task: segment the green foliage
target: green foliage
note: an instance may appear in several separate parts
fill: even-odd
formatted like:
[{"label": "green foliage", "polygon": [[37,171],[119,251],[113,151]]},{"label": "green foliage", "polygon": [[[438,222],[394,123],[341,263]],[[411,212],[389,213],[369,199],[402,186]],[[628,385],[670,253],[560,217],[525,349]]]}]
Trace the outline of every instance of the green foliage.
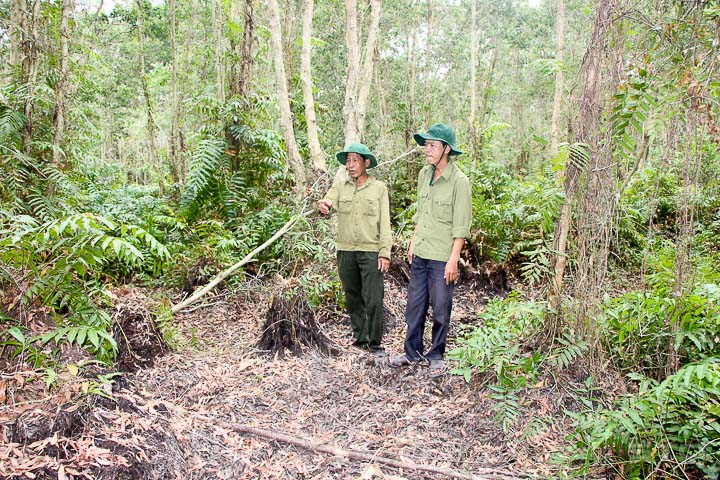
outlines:
[{"label": "green foliage", "polygon": [[660,382],[635,374],[630,377],[639,383],[639,393],[624,396],[613,404],[613,408],[583,411],[578,413],[568,413],[574,420],[575,432],[572,436],[575,442],[574,460],[583,462],[579,474],[587,474],[592,466],[609,465],[619,473],[621,464],[625,478],[647,478],[651,476],[677,478],[691,478],[700,472],[707,478],[715,478],[720,472],[720,369],[720,358],[708,358],[701,361],[684,365],[679,371]]},{"label": "green foliage", "polygon": [[680,363],[694,362],[716,354],[720,337],[720,285],[718,276],[711,266],[704,270],[700,269],[696,281],[681,294],[676,293],[673,256],[661,256],[655,265],[657,272],[648,276],[648,289],[644,291],[634,291],[606,301],[600,323],[607,334],[603,336],[617,366],[624,371],[639,371],[652,378],[661,379],[666,373],[668,355],[677,355]]},{"label": "green foliage", "polygon": [[531,181],[516,179],[507,174],[501,166],[487,162],[477,171],[471,172],[471,182],[473,186],[473,231],[478,233],[481,253],[501,263],[514,256],[522,256],[526,264],[523,270],[528,281],[537,281],[548,272],[549,264],[548,257],[550,253],[548,234],[553,231],[555,221],[558,217],[564,198],[560,190],[555,187],[551,176],[547,175]]},{"label": "green foliage", "polygon": [[480,317],[483,322],[481,326],[473,327],[457,340],[458,346],[448,353],[448,358],[455,360],[458,366],[450,373],[461,375],[469,382],[473,374],[492,374],[486,380],[492,383],[487,387],[494,391],[490,396],[498,402],[493,407],[496,419],[506,431],[517,419],[520,412],[520,401],[517,392],[536,383],[538,368],[544,357],[540,352],[521,352],[523,336],[537,328],[541,323],[544,313],[544,305],[533,302],[521,302],[513,295],[507,299],[491,301]]},{"label": "green foliage", "polygon": [[[111,271],[114,264],[140,270],[146,261],[145,255],[137,248],[142,245],[161,264],[171,259],[168,250],[145,230],[134,225],[118,225],[104,217],[91,214],[77,214],[43,223],[27,215],[11,215],[0,211],[0,261],[27,275],[23,282],[27,284],[20,301],[29,304],[37,301],[51,308],[60,327],[41,338],[43,344],[51,340],[83,346],[104,361],[111,361],[117,348],[107,331],[111,324],[109,316],[101,309],[97,302],[102,300],[102,271]],[[14,281],[6,269],[0,271],[5,281]]]}]

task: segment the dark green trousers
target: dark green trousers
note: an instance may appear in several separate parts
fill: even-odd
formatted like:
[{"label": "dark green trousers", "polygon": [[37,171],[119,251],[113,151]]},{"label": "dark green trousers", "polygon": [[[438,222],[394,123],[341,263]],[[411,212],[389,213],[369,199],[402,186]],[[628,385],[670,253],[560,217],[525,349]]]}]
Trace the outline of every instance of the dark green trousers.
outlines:
[{"label": "dark green trousers", "polygon": [[380,347],[384,328],[384,311],[383,307],[384,289],[383,273],[378,269],[378,252],[337,251],[337,259],[339,274],[346,296],[346,302],[351,318],[352,331],[356,344],[373,349]]}]

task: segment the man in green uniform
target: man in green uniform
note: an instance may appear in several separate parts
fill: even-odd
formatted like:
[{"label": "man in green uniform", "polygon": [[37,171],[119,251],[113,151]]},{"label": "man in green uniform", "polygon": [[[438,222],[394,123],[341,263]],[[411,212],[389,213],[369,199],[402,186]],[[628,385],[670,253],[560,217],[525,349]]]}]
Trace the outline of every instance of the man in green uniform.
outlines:
[{"label": "man in green uniform", "polygon": [[345,166],[350,179],[336,181],[318,205],[319,210],[324,216],[335,210],[339,213],[337,248],[337,259],[339,274],[346,296],[346,303],[350,314],[354,345],[369,350],[378,356],[385,356],[381,344],[384,326],[384,283],[383,274],[389,269],[391,244],[388,191],[384,183],[369,175],[367,170],[377,165],[377,159],[364,144],[352,143],[346,150],[336,154],[338,161]]},{"label": "man in green uniform", "polygon": [[[446,373],[447,367],[444,358],[448,334],[454,286],[458,279],[458,261],[465,241],[470,235],[472,201],[469,179],[454,163],[450,158],[463,153],[455,147],[455,134],[452,128],[444,124],[434,124],[427,132],[414,134],[415,141],[424,148],[427,165],[420,171],[418,179],[417,210],[414,220],[416,225],[407,256],[411,265],[406,314],[407,329],[405,343],[405,353],[389,359],[390,366],[397,367],[410,365],[424,358],[430,361],[430,377],[436,377]],[[433,307],[432,343],[428,351],[424,350],[423,333],[429,305]]]}]

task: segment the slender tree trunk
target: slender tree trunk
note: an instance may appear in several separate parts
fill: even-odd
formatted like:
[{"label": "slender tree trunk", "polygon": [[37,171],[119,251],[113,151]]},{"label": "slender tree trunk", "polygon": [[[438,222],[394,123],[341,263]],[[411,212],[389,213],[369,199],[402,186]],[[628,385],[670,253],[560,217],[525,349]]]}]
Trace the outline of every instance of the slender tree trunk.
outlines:
[{"label": "slender tree trunk", "polygon": [[75,8],[75,4],[74,0],[63,0],[62,12],[60,18],[60,75],[55,92],[55,112],[53,116],[53,125],[55,129],[53,136],[53,151],[52,155],[53,163],[59,164],[61,160],[60,148],[65,132],[65,94],[68,72],[68,19],[71,13]]},{"label": "slender tree trunk", "polygon": [[68,72],[68,57],[69,53],[68,44],[68,19],[70,14],[74,9],[74,0],[63,0],[61,16],[60,33],[60,73],[56,88],[56,98],[55,109],[53,118],[54,128],[52,158],[53,163],[58,164],[61,162],[61,151],[60,147],[64,137],[65,119],[65,101],[66,87]]},{"label": "slender tree trunk", "polygon": [[357,123],[356,111],[357,107],[357,88],[360,66],[359,41],[359,35],[357,23],[357,5],[356,0],[345,0],[346,12],[346,17],[345,28],[348,66],[346,78],[346,83],[345,102],[343,110],[345,122],[345,144],[360,141],[359,131]]},{"label": "slender tree trunk", "polygon": [[[615,31],[616,5],[615,0],[601,0],[597,4],[592,36],[579,73],[584,80],[583,89],[578,99],[578,112],[575,124],[578,142],[586,145],[590,159],[586,169],[579,168],[573,152],[569,151],[565,179],[566,203],[563,207],[557,229],[557,250],[549,300],[550,307],[557,310],[560,304],[566,260],[566,243],[571,226],[573,201],[578,205],[577,242],[577,270],[575,276],[575,331],[581,335],[594,336],[595,331],[588,313],[597,303],[597,297],[607,270],[607,255],[611,229],[614,192],[613,187],[616,182],[610,177],[612,163],[610,132],[601,130],[599,123],[604,111],[608,87],[612,85],[606,74],[617,70],[618,53],[609,49],[610,37]],[[558,318],[550,316],[547,325],[556,334],[559,326]],[[622,44],[622,40],[614,39],[612,44]]]},{"label": "slender tree trunk", "polygon": [[362,73],[362,79],[360,85],[356,112],[358,133],[358,138],[363,138],[367,105],[373,74],[374,59],[379,33],[379,25],[382,8],[382,4],[381,0],[371,0],[371,17],[365,47],[365,52]]},{"label": "slender tree trunk", "polygon": [[281,118],[280,119],[286,145],[288,161],[295,174],[296,193],[301,196],[305,188],[306,178],[303,162],[296,143],[289,101],[283,57],[280,21],[280,14],[277,0],[268,0],[269,24],[271,32],[271,53],[273,57],[275,66],[275,77]]},{"label": "slender tree trunk", "polygon": [[293,57],[292,53],[294,49],[293,43],[294,37],[293,32],[293,28],[295,12],[294,0],[285,0],[285,11],[283,33],[284,44],[283,49],[284,64],[286,72],[287,86],[288,90],[292,90],[293,67],[294,69]]},{"label": "slender tree trunk", "polygon": [[140,0],[136,0],[137,16],[138,41],[139,45],[140,73],[140,77],[141,85],[145,102],[146,112],[147,117],[146,121],[148,133],[148,144],[152,163],[156,161],[156,154],[155,137],[156,133],[151,97],[149,91],[145,66],[144,29],[144,22],[142,6]]},{"label": "slender tree trunk", "polygon": [[313,16],[314,4],[314,0],[306,0],[305,8],[303,18],[302,43],[301,66],[301,74],[309,147],[315,169],[325,172],[327,168],[325,156],[319,143],[317,122],[315,112],[312,88],[311,59],[311,53],[312,49],[311,40]]},{"label": "slender tree trunk", "polygon": [[253,43],[255,28],[254,0],[246,0],[244,8],[244,23],[243,40],[241,48],[241,52],[242,60],[238,85],[238,95],[242,98],[245,94],[250,81],[250,75],[253,65]]},{"label": "slender tree trunk", "polygon": [[412,35],[409,46],[407,62],[410,66],[409,79],[409,97],[410,101],[409,110],[409,122],[406,134],[408,142],[407,146],[414,143],[413,136],[417,129],[418,124],[416,87],[417,81],[417,62],[416,60],[418,52],[418,27],[413,17]]},{"label": "slender tree trunk", "polygon": [[15,78],[18,73],[17,69],[21,69],[24,55],[23,42],[26,35],[27,16],[26,15],[27,4],[26,0],[11,0],[10,5],[10,23],[8,31],[10,40],[10,44],[9,59],[6,71],[4,73],[10,78]]},{"label": "slender tree trunk", "polygon": [[37,80],[39,57],[39,45],[40,39],[39,30],[39,26],[41,19],[41,0],[34,0],[33,5],[30,23],[26,25],[29,30],[25,36],[26,40],[24,42],[23,78],[24,82],[27,86],[27,96],[24,106],[24,112],[26,119],[25,128],[23,134],[23,147],[25,152],[29,154],[29,148],[32,138],[34,129],[33,118],[34,93]]},{"label": "slender tree trunk", "polygon": [[[565,22],[564,5],[564,0],[557,0],[556,51],[556,60],[559,66],[555,74],[555,82],[554,97],[551,124],[551,153],[554,157],[558,154],[559,136],[559,126],[562,102],[563,82],[563,68],[562,66],[564,58],[564,26]],[[555,173],[555,179],[558,186],[562,186],[563,171],[557,170]]]},{"label": "slender tree trunk", "polygon": [[216,87],[216,94],[219,101],[225,103],[225,87],[224,54],[224,37],[223,32],[224,18],[221,0],[213,0],[212,17],[213,32],[215,43],[215,65]]},{"label": "slender tree trunk", "polygon": [[476,115],[477,103],[477,91],[476,93],[477,83],[476,76],[478,61],[478,44],[477,17],[477,8],[476,4],[477,0],[471,0],[471,6],[470,47],[470,82],[469,89],[470,95],[469,132],[473,162],[473,166],[477,167]]},{"label": "slender tree trunk", "polygon": [[177,49],[176,32],[175,7],[175,0],[167,0],[170,40],[170,52],[172,68],[172,97],[171,128],[169,146],[169,158],[172,178],[174,183],[181,183],[181,175],[179,163],[179,112],[178,75]]},{"label": "slender tree trunk", "polygon": [[433,0],[427,0],[428,16],[428,25],[426,43],[426,56],[424,78],[424,109],[425,113],[423,123],[423,128],[427,129],[430,123],[431,109],[431,98],[429,84],[431,65],[431,57],[433,52],[432,45],[434,21],[434,7]]}]

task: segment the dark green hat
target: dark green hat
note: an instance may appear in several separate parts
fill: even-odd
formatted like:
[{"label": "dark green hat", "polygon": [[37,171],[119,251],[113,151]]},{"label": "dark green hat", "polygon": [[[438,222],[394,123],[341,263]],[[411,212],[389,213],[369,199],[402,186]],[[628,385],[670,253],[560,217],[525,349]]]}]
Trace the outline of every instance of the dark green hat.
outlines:
[{"label": "dark green hat", "polygon": [[373,168],[377,165],[377,161],[375,157],[366,145],[359,143],[351,143],[346,150],[337,153],[336,155],[337,159],[341,164],[346,165],[346,158],[348,153],[355,153],[359,154],[366,159],[370,159],[370,164],[368,168]]},{"label": "dark green hat", "polygon": [[451,150],[449,154],[450,156],[457,155],[464,153],[455,147],[456,138],[453,129],[445,124],[439,123],[431,126],[426,133],[418,133],[414,134],[414,139],[420,146],[424,146],[426,140],[434,140],[441,141],[451,147]]}]

